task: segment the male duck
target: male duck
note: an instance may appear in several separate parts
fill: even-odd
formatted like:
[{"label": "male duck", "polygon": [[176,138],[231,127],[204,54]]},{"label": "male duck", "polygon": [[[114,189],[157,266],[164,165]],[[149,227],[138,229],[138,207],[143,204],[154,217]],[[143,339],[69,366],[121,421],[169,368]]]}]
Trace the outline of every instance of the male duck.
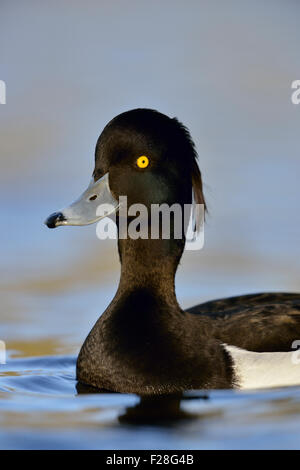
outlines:
[{"label": "male duck", "polygon": [[[98,320],[83,344],[77,360],[77,379],[82,383],[106,390],[144,395],[177,393],[189,389],[266,387],[300,383],[300,366],[293,359],[292,343],[300,337],[300,294],[268,293],[242,296],[208,302],[183,311],[177,303],[174,284],[175,273],[185,245],[185,238],[157,239],[123,239],[119,236],[118,245],[121,263],[121,277],[117,292],[112,302]],[[117,214],[116,221],[119,226],[118,198],[126,194],[129,204],[140,203],[146,205],[168,203],[191,204],[193,188],[195,201],[204,204],[201,176],[196,160],[197,156],[193,142],[188,131],[178,120],[149,109],[136,109],[121,114],[108,123],[99,138],[96,147],[93,181],[80,199],[67,208],[48,217],[45,223],[51,228],[61,225],[85,225],[100,219],[96,207],[107,202]]]}]

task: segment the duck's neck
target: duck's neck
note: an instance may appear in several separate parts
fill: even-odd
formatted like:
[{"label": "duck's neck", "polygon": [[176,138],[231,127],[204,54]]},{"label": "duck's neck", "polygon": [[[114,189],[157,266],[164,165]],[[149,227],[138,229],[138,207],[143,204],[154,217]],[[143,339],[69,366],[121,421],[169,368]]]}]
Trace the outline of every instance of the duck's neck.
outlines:
[{"label": "duck's neck", "polygon": [[184,246],[184,240],[176,240],[172,239],[168,240],[139,239],[135,240],[128,238],[126,239],[119,239],[118,244],[121,263],[121,275],[118,292],[118,297],[137,290],[143,290],[150,292],[162,301],[173,307],[178,307],[175,291],[175,276],[177,268]]}]

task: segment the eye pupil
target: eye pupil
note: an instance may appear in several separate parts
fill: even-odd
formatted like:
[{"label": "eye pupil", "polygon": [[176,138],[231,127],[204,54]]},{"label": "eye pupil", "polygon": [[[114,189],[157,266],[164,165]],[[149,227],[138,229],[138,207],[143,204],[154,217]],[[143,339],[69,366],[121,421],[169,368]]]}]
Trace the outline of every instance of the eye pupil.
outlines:
[{"label": "eye pupil", "polygon": [[97,195],[94,195],[90,197],[89,200],[92,201],[96,199],[97,197]]},{"label": "eye pupil", "polygon": [[138,158],[136,162],[138,167],[141,168],[146,168],[149,164],[149,160],[147,156],[142,156]]}]

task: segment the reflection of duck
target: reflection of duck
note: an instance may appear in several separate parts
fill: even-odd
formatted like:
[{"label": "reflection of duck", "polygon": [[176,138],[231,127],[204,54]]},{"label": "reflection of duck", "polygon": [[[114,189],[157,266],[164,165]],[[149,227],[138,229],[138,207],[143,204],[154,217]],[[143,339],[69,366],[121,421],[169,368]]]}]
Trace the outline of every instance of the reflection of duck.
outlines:
[{"label": "reflection of duck", "polygon": [[[186,242],[184,238],[174,238],[174,220],[170,239],[119,238],[118,244],[122,268],[119,288],[112,302],[91,331],[81,349],[77,363],[77,376],[79,381],[101,388],[122,392],[134,392],[142,395],[174,393],[188,389],[273,386],[300,383],[300,367],[292,363],[290,350],[292,342],[300,336],[300,294],[262,294],[243,296],[209,302],[183,312],[177,303],[174,285],[175,273]],[[128,205],[141,202],[148,208],[153,204],[190,204],[193,187],[196,203],[204,203],[201,175],[196,162],[196,152],[188,131],[176,120],[152,110],[138,109],[119,115],[106,126],[97,143],[94,174],[94,181],[80,199],[63,211],[51,215],[46,222],[49,227],[64,225],[84,225],[100,219],[95,210],[101,203],[110,203],[111,211],[118,212],[118,196],[127,195]],[[254,351],[247,352],[236,347]],[[121,220],[117,217],[118,227]]]},{"label": "reflection of duck", "polygon": [[[169,425],[180,420],[199,418],[199,414],[195,414],[186,411],[181,408],[181,402],[191,400],[208,400],[209,396],[206,394],[194,394],[192,391],[193,395],[189,395],[181,393],[177,394],[161,395],[150,395],[140,396],[139,402],[133,406],[127,407],[123,413],[118,418],[119,422],[125,424],[140,424],[144,425],[163,424]],[[111,394],[112,392],[110,391],[94,387],[77,381],[76,388],[78,395],[91,394]],[[113,392],[115,395],[119,392]]]},{"label": "reflection of duck", "polygon": [[[175,422],[188,419],[199,418],[199,414],[192,414],[194,413],[184,411],[180,406],[181,404],[181,400],[188,399],[179,395],[166,395],[164,396],[147,396],[141,397],[139,403],[126,409],[125,413],[119,416],[119,422],[123,424],[137,424],[148,425],[163,424],[170,425]],[[205,399],[208,397],[204,396],[197,398],[201,399]]]}]

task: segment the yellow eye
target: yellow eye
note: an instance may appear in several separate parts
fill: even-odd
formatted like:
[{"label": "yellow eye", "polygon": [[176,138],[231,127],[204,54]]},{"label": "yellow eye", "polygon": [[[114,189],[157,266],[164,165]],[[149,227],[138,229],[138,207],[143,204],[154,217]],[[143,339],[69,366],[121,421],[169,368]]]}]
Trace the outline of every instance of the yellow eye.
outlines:
[{"label": "yellow eye", "polygon": [[141,168],[146,168],[149,164],[149,160],[147,156],[140,156],[137,160],[136,162],[138,167]]}]

